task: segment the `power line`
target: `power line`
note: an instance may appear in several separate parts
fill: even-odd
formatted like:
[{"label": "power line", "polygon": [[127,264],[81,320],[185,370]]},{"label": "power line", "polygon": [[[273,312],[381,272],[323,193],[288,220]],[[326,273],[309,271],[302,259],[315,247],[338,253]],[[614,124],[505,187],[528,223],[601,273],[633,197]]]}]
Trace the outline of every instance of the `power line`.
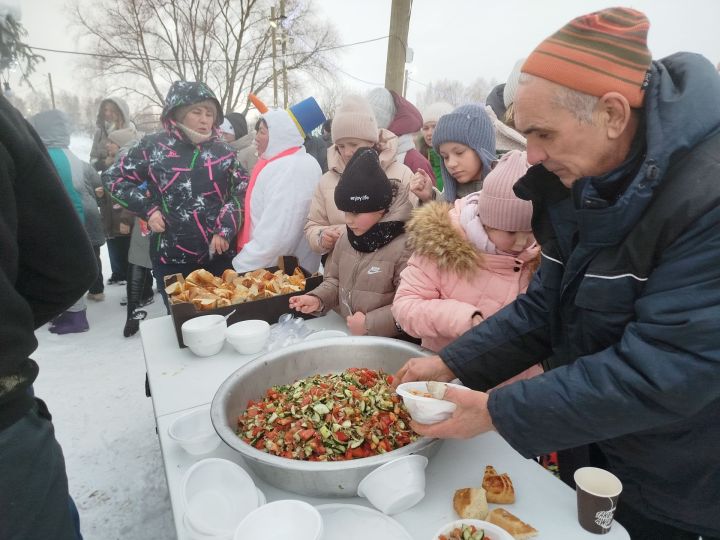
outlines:
[{"label": "power line", "polygon": [[[73,55],[115,59],[136,60],[145,60],[147,57],[137,56],[133,56],[127,55],[120,57],[116,55],[99,53],[94,53],[79,51],[75,51],[29,46],[30,49],[39,51]],[[390,36],[386,35],[375,38],[344,44],[329,47],[319,48],[314,52],[321,52],[351,47],[387,39]],[[154,61],[171,62],[176,62],[178,59],[153,59]],[[222,60],[216,59],[208,59],[209,62],[227,62],[226,58]],[[287,56],[294,54],[301,54],[299,53],[291,53]]]}]

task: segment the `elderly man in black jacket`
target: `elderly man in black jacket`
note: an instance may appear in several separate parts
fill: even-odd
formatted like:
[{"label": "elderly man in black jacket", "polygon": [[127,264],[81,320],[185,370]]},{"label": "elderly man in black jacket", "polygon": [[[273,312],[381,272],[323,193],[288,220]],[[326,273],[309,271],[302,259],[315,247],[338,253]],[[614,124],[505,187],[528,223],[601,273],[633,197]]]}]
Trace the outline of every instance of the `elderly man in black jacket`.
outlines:
[{"label": "elderly man in black jacket", "polygon": [[[720,78],[711,63],[698,55],[681,53],[653,62],[645,42],[649,23],[643,14],[627,8],[614,8],[577,18],[539,45],[525,62],[515,102],[515,125],[527,138],[528,161],[534,165],[515,187],[516,194],[533,202],[533,231],[542,248],[542,262],[526,294],[449,345],[436,357],[412,360],[399,371],[396,381],[460,379],[476,392],[450,391],[447,397],[459,405],[452,419],[430,426],[414,426],[419,433],[435,437],[470,437],[494,428],[526,458],[555,450],[612,471],[624,482],[616,517],[636,539],[720,539],[720,331]],[[545,374],[491,391],[486,391],[541,360]]]},{"label": "elderly man in black jacket", "polygon": [[0,539],[74,540],[80,538],[70,500],[62,450],[55,439],[50,415],[43,402],[33,397],[32,385],[38,374],[38,365],[29,357],[38,345],[33,331],[61,313],[83,295],[97,275],[97,264],[88,237],[39,138],[18,112],[0,95],[0,454]]}]

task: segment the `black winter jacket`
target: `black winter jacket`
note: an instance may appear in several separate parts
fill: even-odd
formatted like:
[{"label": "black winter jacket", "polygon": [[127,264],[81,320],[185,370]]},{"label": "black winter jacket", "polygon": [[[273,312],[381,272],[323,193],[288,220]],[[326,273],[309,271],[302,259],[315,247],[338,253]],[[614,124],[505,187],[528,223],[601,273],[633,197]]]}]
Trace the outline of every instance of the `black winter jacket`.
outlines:
[{"label": "black winter jacket", "polygon": [[34,330],[62,312],[84,294],[97,275],[97,267],[91,244],[72,204],[41,141],[29,125],[4,97],[0,98],[0,430],[19,420],[34,402],[27,390],[37,376],[38,366],[29,356],[37,347]]},{"label": "black winter jacket", "polygon": [[[681,53],[652,64],[651,83],[645,97],[643,138],[637,157],[604,177],[579,179],[569,191],[540,166],[533,167],[515,188],[518,195],[534,201],[533,230],[543,249],[542,263],[526,294],[443,350],[440,356],[463,382],[477,389],[488,389],[543,358],[547,372],[540,376],[491,391],[488,405],[496,430],[525,457],[596,442],[609,468],[623,480],[623,501],[652,519],[710,536],[720,536],[720,331],[720,78],[710,63],[699,56]],[[601,195],[608,183],[627,186],[611,205]]]}]

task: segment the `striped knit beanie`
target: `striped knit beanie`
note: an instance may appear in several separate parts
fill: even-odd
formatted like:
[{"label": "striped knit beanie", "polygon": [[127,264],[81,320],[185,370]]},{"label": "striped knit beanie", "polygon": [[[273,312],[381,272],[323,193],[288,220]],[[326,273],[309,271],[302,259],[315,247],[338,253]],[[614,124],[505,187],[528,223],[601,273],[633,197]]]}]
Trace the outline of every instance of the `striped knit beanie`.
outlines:
[{"label": "striped knit beanie", "polygon": [[[434,150],[439,153],[439,147],[445,142],[456,142],[468,146],[478,155],[482,163],[482,178],[485,178],[492,168],[492,164],[496,158],[496,147],[495,130],[491,120],[482,105],[464,105],[454,109],[451,113],[442,115],[439,119],[433,134],[432,141]],[[443,178],[444,189],[443,196],[449,202],[454,203],[457,197],[457,181],[450,174],[445,165],[444,160],[441,160],[441,170]]]},{"label": "striped knit beanie", "polygon": [[629,8],[615,7],[581,16],[571,21],[539,45],[529,56],[522,67],[521,71],[590,95],[599,97],[610,91],[618,92],[627,98],[631,107],[637,108],[642,106],[645,89],[649,81],[649,70],[652,58],[646,42],[650,23],[643,13]]}]

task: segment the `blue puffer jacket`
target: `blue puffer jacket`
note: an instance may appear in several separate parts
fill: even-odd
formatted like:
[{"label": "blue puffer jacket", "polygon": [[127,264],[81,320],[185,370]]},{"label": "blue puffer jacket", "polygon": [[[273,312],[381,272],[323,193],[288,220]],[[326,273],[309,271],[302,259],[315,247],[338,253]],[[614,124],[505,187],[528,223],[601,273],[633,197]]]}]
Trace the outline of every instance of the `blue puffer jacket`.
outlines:
[{"label": "blue puffer jacket", "polygon": [[[543,248],[543,261],[526,294],[440,352],[442,358],[463,382],[476,389],[486,390],[545,357],[546,374],[491,391],[488,407],[497,431],[525,457],[597,442],[608,467],[624,481],[623,501],[652,519],[709,536],[720,536],[720,316],[720,78],[708,61],[697,55],[681,53],[653,63],[651,84],[647,91],[641,133],[628,162],[604,177],[579,179],[569,191],[541,166],[533,167],[515,188],[518,195],[534,201],[533,229]],[[609,185],[622,185],[619,198],[610,205],[601,195]]]},{"label": "blue puffer jacket", "polygon": [[221,139],[216,129],[209,140],[196,145],[192,143],[173,118],[172,112],[178,107],[209,100],[216,102],[218,112],[216,122],[222,122],[221,108],[212,92],[202,83],[181,81],[173,84],[168,94],[162,116],[164,131],[145,136],[120,159],[103,173],[103,181],[116,201],[145,220],[159,208],[165,219],[166,227],[164,233],[152,233],[150,255],[154,263],[168,264],[207,263],[209,243],[215,233],[231,241],[236,234],[241,223],[242,202],[247,184],[247,174],[237,162],[235,151]]}]

